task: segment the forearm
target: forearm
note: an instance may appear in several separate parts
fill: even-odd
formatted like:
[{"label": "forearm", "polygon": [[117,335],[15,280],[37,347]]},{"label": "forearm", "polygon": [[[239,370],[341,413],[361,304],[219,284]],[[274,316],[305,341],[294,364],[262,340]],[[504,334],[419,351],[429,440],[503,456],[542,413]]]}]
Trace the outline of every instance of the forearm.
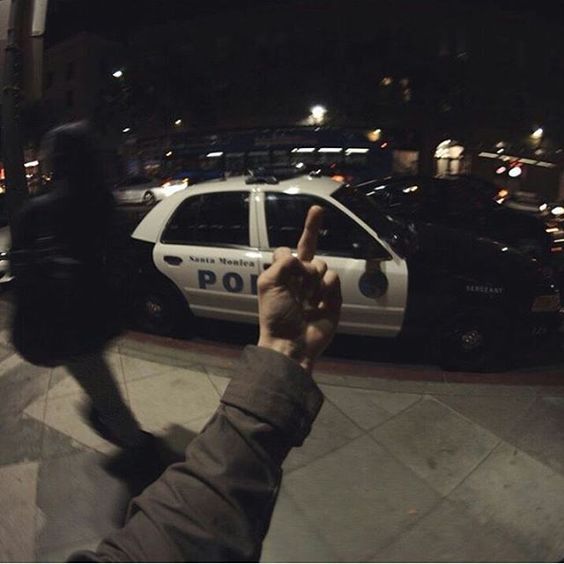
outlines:
[{"label": "forearm", "polygon": [[262,543],[268,529],[281,478],[281,465],[291,447],[300,444],[308,433],[312,422],[321,406],[321,394],[309,377],[295,363],[273,352],[251,348],[245,352],[239,373],[229,386],[217,411],[204,430],[187,448],[185,462],[171,467],[132,504],[130,519],[125,527],[100,545],[96,555],[99,560],[118,561],[246,561],[259,559]]}]

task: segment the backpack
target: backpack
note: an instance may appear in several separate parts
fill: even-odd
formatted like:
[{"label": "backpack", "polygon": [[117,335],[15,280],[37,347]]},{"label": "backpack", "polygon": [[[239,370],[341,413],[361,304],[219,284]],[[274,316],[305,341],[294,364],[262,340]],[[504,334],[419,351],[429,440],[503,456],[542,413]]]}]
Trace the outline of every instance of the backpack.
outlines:
[{"label": "backpack", "polygon": [[[103,275],[93,269],[91,265],[85,264],[73,257],[68,245],[51,232],[48,225],[42,227],[42,231],[37,237],[37,225],[23,209],[23,221],[19,222],[16,241],[26,241],[14,247],[10,253],[11,267],[14,274],[15,306],[12,327],[12,341],[19,354],[30,363],[41,366],[53,367],[64,364],[72,358],[101,349],[109,339],[118,334],[119,328],[112,311],[116,309]],[[27,230],[31,230],[34,236],[28,236]]]}]

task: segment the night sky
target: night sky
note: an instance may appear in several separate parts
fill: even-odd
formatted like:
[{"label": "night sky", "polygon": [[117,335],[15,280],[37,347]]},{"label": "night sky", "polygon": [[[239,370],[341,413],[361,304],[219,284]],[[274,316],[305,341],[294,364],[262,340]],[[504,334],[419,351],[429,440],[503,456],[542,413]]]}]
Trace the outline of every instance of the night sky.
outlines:
[{"label": "night sky", "polygon": [[[287,5],[289,9],[328,9],[339,0],[219,0],[210,1],[173,0],[51,0],[47,28],[48,32],[47,41],[53,43],[61,40],[79,31],[89,31],[99,33],[115,40],[123,39],[128,30],[143,25],[149,25],[173,19],[189,19],[200,15],[218,12],[251,10],[255,7],[282,4]],[[564,22],[564,2],[560,0],[486,0],[413,0],[420,8],[422,3],[441,5],[447,10],[455,4],[469,4],[482,12],[486,19],[490,6],[495,5],[511,12],[532,13],[543,16],[552,21],[558,19]],[[386,1],[374,0],[365,0],[374,5],[375,14],[386,5]],[[353,9],[357,0],[344,0],[348,9]]]}]

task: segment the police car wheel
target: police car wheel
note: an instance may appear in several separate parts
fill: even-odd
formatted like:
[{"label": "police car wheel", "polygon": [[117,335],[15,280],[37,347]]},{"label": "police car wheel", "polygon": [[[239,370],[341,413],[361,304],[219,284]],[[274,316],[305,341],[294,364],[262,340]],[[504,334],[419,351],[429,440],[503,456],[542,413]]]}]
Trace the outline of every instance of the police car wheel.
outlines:
[{"label": "police car wheel", "polygon": [[152,192],[146,192],[143,197],[143,203],[148,206],[152,206],[156,204],[156,198]]},{"label": "police car wheel", "polygon": [[500,314],[477,310],[470,310],[456,314],[450,319],[446,320],[440,332],[439,341],[440,366],[446,370],[486,372],[507,369],[509,362],[511,337],[509,325]]},{"label": "police car wheel", "polygon": [[139,297],[135,308],[136,312],[136,320],[137,324],[141,330],[151,333],[164,336],[172,336],[177,335],[180,331],[188,326],[187,322],[190,316],[187,306],[173,292],[164,286],[153,289],[147,288]]}]

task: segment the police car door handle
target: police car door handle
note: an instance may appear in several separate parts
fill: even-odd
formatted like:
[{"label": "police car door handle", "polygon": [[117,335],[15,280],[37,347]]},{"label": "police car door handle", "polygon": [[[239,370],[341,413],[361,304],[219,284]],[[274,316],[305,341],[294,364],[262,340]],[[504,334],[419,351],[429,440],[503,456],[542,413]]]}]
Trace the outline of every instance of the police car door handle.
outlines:
[{"label": "police car door handle", "polygon": [[164,261],[169,264],[174,266],[178,266],[182,263],[182,259],[180,257],[168,255],[164,257]]}]

